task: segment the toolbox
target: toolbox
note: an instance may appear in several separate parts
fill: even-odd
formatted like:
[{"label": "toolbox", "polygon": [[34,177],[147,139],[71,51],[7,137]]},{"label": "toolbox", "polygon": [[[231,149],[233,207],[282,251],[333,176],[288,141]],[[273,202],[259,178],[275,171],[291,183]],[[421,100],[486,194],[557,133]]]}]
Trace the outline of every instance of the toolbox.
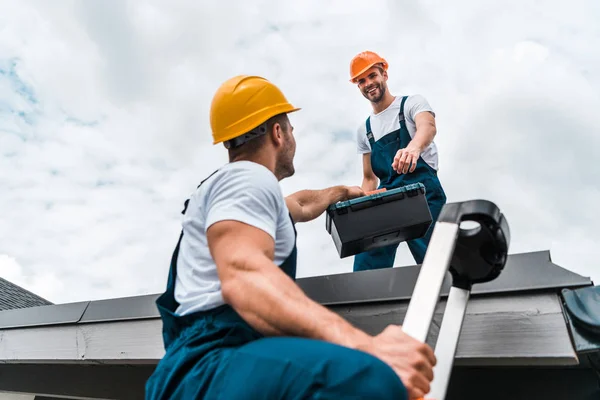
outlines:
[{"label": "toolbox", "polygon": [[366,196],[332,204],[326,209],[326,229],[332,237],[340,258],[351,256],[366,251],[417,238],[424,236],[433,221],[425,196],[425,188],[423,184],[417,183],[390,190],[380,191]]}]

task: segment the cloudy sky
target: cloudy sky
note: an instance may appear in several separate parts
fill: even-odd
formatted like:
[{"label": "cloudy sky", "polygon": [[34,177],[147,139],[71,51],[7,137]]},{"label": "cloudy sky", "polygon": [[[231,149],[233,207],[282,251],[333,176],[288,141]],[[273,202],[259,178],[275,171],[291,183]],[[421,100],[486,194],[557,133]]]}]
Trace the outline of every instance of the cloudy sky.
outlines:
[{"label": "cloudy sky", "polygon": [[[597,0],[549,1],[545,7],[535,0],[475,0],[397,2],[344,0],[262,1],[56,1],[0,0],[0,275],[56,303],[162,292],[173,247],[179,234],[182,202],[201,180],[227,160],[223,147],[211,145],[207,110],[213,94],[222,81],[236,74],[260,74],[275,82],[302,111],[291,116],[297,132],[296,176],[281,183],[285,193],[340,184],[360,184],[360,158],[356,155],[354,132],[370,111],[369,104],[348,81],[348,62],[354,54],[367,48],[379,52],[390,61],[389,85],[393,95],[423,93],[437,112],[440,176],[450,202],[482,197],[496,202],[506,214],[512,231],[511,253],[549,249],[555,263],[600,282],[600,180],[600,120],[597,116],[600,105],[600,4]],[[353,259],[339,259],[321,218],[299,227],[299,276],[350,272]],[[401,246],[396,260],[399,266],[414,263],[405,245]]]}]

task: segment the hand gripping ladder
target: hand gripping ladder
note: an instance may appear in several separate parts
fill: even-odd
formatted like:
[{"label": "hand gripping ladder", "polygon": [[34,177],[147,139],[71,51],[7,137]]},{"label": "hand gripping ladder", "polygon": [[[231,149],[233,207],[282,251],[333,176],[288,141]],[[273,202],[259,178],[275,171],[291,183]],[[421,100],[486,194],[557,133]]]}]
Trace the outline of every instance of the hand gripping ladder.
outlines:
[{"label": "hand gripping ladder", "polygon": [[[405,332],[419,341],[425,342],[440,294],[444,278],[449,269],[452,277],[452,282],[435,348],[437,364],[434,368],[434,379],[431,385],[431,390],[425,399],[444,400],[450,378],[457,346],[472,285],[490,281],[498,277],[506,263],[510,238],[509,227],[503,215],[494,203],[484,200],[474,200],[447,204],[443,208],[433,230],[430,242],[402,325]],[[463,229],[460,224],[467,221],[478,223],[477,228]]]}]

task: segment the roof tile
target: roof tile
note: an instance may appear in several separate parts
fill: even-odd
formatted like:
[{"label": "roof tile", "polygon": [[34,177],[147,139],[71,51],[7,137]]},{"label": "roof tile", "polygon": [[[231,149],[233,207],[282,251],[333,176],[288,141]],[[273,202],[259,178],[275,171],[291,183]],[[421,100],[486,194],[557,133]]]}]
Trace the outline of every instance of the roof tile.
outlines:
[{"label": "roof tile", "polygon": [[47,300],[16,285],[0,277],[0,311],[3,310],[15,309],[33,307],[43,305],[49,305],[54,304]]}]

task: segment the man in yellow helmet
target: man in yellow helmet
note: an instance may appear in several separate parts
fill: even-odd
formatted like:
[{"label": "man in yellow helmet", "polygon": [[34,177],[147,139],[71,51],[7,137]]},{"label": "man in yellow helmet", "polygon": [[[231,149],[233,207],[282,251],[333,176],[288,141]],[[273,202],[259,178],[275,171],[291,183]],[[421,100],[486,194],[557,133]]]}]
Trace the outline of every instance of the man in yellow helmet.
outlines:
[{"label": "man in yellow helmet", "polygon": [[[357,151],[363,158],[363,177],[362,188],[365,192],[383,188],[392,189],[420,182],[425,186],[427,202],[435,223],[446,201],[446,195],[438,177],[438,153],[434,138],[437,132],[434,112],[426,99],[421,95],[395,96],[390,93],[387,84],[388,77],[387,73],[388,65],[386,60],[373,51],[365,51],[356,55],[350,62],[350,81],[356,84],[361,93],[371,104],[372,112],[365,122],[360,125],[357,134]],[[393,267],[398,244],[394,244],[355,255],[354,264],[354,271],[368,270]],[[407,245],[417,263],[422,263],[430,240],[434,224],[431,224],[429,229],[423,237],[408,241]]]},{"label": "man in yellow helmet", "polygon": [[398,326],[390,326],[377,336],[371,336],[355,328],[338,315],[308,298],[296,284],[296,222],[310,221],[323,213],[329,204],[364,194],[360,188],[340,186],[321,190],[303,190],[284,198],[278,182],[294,173],[295,138],[287,114],[297,111],[275,85],[263,78],[254,76],[238,76],[226,81],[218,90],[211,105],[211,121],[214,143],[223,143],[228,150],[230,161],[203,181],[185,203],[182,232],[173,254],[166,291],[156,301],[163,323],[163,337],[166,353],[146,384],[146,399],[307,399],[311,398],[328,399],[357,398],[364,399],[415,399],[428,391],[435,357],[429,347],[405,335]]}]

